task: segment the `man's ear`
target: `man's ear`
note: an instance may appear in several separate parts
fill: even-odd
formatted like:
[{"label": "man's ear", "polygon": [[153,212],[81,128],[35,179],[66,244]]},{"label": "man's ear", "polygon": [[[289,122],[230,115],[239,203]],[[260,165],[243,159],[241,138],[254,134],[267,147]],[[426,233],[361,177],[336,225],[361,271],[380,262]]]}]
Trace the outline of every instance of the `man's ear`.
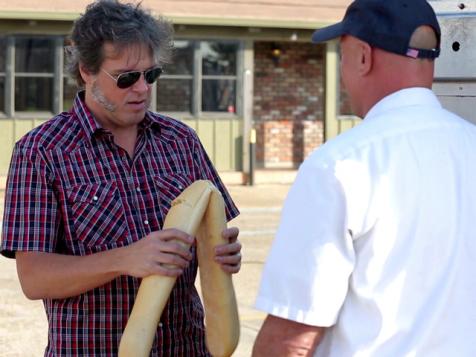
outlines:
[{"label": "man's ear", "polygon": [[91,82],[93,78],[93,76],[89,70],[82,64],[80,62],[79,67],[79,71],[83,80],[85,84],[87,84]]},{"label": "man's ear", "polygon": [[359,67],[358,71],[361,76],[366,76],[372,70],[373,62],[372,52],[373,52],[372,48],[368,43],[361,41],[360,41],[358,47],[359,45]]}]

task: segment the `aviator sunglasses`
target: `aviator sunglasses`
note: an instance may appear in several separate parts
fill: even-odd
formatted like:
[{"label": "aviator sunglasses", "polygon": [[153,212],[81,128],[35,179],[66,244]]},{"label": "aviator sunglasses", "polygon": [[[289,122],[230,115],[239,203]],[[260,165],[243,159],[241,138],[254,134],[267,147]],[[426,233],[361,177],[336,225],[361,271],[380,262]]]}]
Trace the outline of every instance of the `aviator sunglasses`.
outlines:
[{"label": "aviator sunglasses", "polygon": [[105,70],[103,68],[102,71],[104,72],[111,78],[115,81],[118,87],[122,89],[128,88],[138,81],[141,75],[144,74],[145,81],[149,84],[151,84],[155,82],[163,72],[163,69],[160,67],[156,67],[143,71],[132,71],[121,73],[115,77]]}]

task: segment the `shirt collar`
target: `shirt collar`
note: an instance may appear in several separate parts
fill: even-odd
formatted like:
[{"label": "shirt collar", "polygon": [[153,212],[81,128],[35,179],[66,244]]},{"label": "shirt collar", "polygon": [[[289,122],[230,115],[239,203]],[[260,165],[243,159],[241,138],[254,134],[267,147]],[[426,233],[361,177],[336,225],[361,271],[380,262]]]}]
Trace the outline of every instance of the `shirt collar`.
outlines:
[{"label": "shirt collar", "polygon": [[[83,129],[88,135],[88,137],[91,137],[98,132],[102,132],[104,130],[100,124],[95,120],[94,116],[86,105],[84,100],[86,91],[82,90],[77,93],[73,103],[73,107],[72,111],[78,118],[81,124]],[[160,131],[160,124],[159,119],[155,116],[148,110],[145,115],[144,119],[139,125],[139,129],[145,131],[150,129]]]},{"label": "shirt collar", "polygon": [[72,112],[76,115],[80,122],[84,131],[88,134],[88,137],[90,137],[96,132],[101,129],[102,129],[100,125],[96,122],[93,115],[87,107],[84,100],[85,98],[85,92],[86,91],[82,90],[77,93],[73,103],[73,107]]},{"label": "shirt collar", "polygon": [[159,119],[157,115],[153,115],[151,111],[147,111],[145,115],[144,119],[139,125],[141,129],[146,130],[150,129],[160,131],[160,123]]},{"label": "shirt collar", "polygon": [[433,91],[427,88],[419,87],[412,88],[406,88],[393,93],[385,97],[375,104],[366,115],[364,119],[366,121],[374,117],[377,117],[388,111],[411,106],[422,106],[441,107],[441,105]]}]

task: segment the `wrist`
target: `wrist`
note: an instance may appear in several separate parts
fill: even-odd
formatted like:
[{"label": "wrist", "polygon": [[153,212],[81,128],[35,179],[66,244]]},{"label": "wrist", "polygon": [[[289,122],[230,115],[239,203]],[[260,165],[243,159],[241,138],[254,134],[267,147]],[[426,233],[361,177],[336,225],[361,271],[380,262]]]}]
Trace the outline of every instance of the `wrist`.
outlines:
[{"label": "wrist", "polygon": [[105,252],[109,255],[108,264],[108,271],[116,277],[123,275],[129,275],[129,270],[127,266],[127,261],[128,253],[127,255],[128,248],[126,245],[125,247],[121,247],[110,250]]}]

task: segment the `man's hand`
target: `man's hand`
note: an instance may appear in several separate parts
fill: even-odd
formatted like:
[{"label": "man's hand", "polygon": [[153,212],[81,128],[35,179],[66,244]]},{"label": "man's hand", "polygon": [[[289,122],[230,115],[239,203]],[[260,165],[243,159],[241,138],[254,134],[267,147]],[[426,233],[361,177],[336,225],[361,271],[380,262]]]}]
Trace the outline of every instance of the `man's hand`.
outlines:
[{"label": "man's hand", "polygon": [[139,241],[128,246],[83,256],[75,256],[55,253],[19,251],[16,255],[17,271],[22,288],[26,296],[30,299],[60,299],[79,295],[104,284],[122,275],[131,275],[137,277],[143,277],[153,274],[168,276],[179,276],[192,259],[192,255],[187,247],[194,243],[194,238],[185,233],[175,229],[170,229],[152,233]]},{"label": "man's hand", "polygon": [[223,238],[229,242],[229,243],[217,246],[215,249],[215,261],[221,264],[222,269],[226,272],[231,274],[238,273],[241,267],[241,244],[238,240],[239,229],[236,227],[232,227],[225,229],[222,233]]},{"label": "man's hand", "polygon": [[164,229],[164,230],[153,232],[142,239],[124,248],[125,251],[123,265],[125,274],[140,278],[152,275],[159,275],[175,277],[181,275],[192,259],[192,255],[188,247],[194,242],[194,238],[186,233],[177,229]]}]

